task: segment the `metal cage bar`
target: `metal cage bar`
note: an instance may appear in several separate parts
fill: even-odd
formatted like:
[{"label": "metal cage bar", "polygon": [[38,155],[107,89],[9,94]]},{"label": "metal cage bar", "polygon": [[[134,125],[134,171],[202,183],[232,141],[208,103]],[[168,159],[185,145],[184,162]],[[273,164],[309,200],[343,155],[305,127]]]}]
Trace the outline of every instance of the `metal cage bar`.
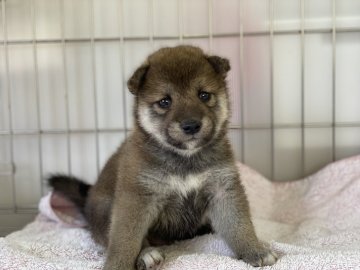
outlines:
[{"label": "metal cage bar", "polygon": [[[244,37],[251,36],[268,36],[272,35],[276,36],[281,35],[290,35],[301,34],[301,30],[277,30],[273,29],[272,31],[244,31],[243,35]],[[333,33],[333,27],[329,28],[324,28],[304,29],[304,34],[314,34]],[[360,32],[360,27],[335,27],[336,33],[355,33]],[[85,43],[91,42],[91,37],[86,37],[82,38],[64,38],[65,43]],[[211,37],[207,34],[191,35],[182,34],[182,40],[203,39],[208,39]],[[93,42],[118,42],[120,36],[114,36],[112,37],[95,37]],[[235,32],[233,33],[213,33],[212,38],[240,37],[240,32]],[[48,43],[61,43],[63,39],[53,38],[46,39],[36,39],[35,43],[45,44]],[[124,41],[148,41],[150,36],[132,36],[130,37],[123,37]],[[32,44],[34,40],[30,39],[23,39],[19,40],[7,40],[8,45],[19,44]],[[159,40],[178,40],[180,35],[174,36],[154,36],[152,37],[154,41]],[[0,40],[1,43],[5,40]]]},{"label": "metal cage bar", "polygon": [[209,51],[212,52],[213,50],[213,0],[209,0],[207,1],[208,7],[208,33],[209,39],[208,37],[209,45]]},{"label": "metal cage bar", "polygon": [[126,97],[126,89],[125,66],[125,59],[124,46],[125,48],[124,41],[124,35],[123,8],[123,0],[119,0],[119,7],[118,11],[119,19],[119,45],[120,59],[121,73],[122,87],[122,92],[123,104],[122,102],[123,109],[123,113],[124,129],[125,135],[127,138],[128,128],[127,118]]},{"label": "metal cage bar", "polygon": [[[33,50],[34,72],[35,70],[34,81],[34,85],[36,93],[36,106],[37,126],[38,130],[42,130],[41,119],[40,97],[39,84],[39,76],[38,63],[37,48],[37,44],[35,43],[36,37],[36,27],[35,22],[36,14],[34,0],[31,0],[31,8],[32,34],[33,41],[32,46]],[[37,136],[38,147],[39,155],[39,164],[40,184],[40,188],[42,196],[44,194],[43,177],[43,166],[42,143],[42,138],[40,132]]]},{"label": "metal cage bar", "polygon": [[177,4],[178,18],[178,26],[179,42],[182,43],[183,41],[184,30],[183,27],[183,0],[177,0]]},{"label": "metal cage bar", "polygon": [[7,26],[6,1],[1,1],[2,9],[2,18],[3,32],[4,38],[3,43],[5,54],[5,71],[6,75],[5,77],[7,93],[8,120],[9,130],[8,136],[9,136],[10,155],[11,169],[11,173],[10,178],[12,189],[12,201],[13,207],[12,209],[15,214],[18,210],[16,198],[16,187],[15,170],[16,170],[14,158],[14,139],[12,117],[12,98],[10,81],[9,58],[8,37]]},{"label": "metal cage bar", "polygon": [[240,95],[241,113],[240,124],[241,128],[240,133],[241,139],[240,137],[241,156],[240,154],[241,162],[245,162],[246,159],[245,154],[245,134],[244,130],[245,120],[244,111],[245,113],[244,92],[244,82],[245,78],[244,71],[244,36],[242,19],[243,19],[242,5],[243,1],[241,0],[239,2],[239,34],[240,32],[239,39],[239,50],[240,72],[239,70],[240,82],[239,89]]},{"label": "metal cage bar", "polygon": [[152,50],[154,47],[154,0],[150,0],[149,17],[149,39],[148,37]]},{"label": "metal cage bar", "polygon": [[271,167],[270,171],[271,179],[275,178],[275,142],[274,115],[274,18],[275,6],[274,1],[276,0],[268,0],[270,1],[269,6],[269,18],[270,22],[269,24],[270,42],[269,46],[270,56],[270,131],[271,129],[270,136],[270,143],[271,159],[270,164],[271,162]]},{"label": "metal cage bar", "polygon": [[67,65],[66,51],[65,34],[65,0],[61,0],[61,8],[60,12],[61,24],[60,32],[61,30],[61,40],[62,56],[62,60],[64,80],[64,89],[65,108],[66,116],[66,130],[65,130],[67,145],[67,160],[68,172],[71,176],[72,172],[72,166],[71,147],[70,124],[70,112],[69,95]]},{"label": "metal cage bar", "polygon": [[335,161],[336,159],[336,30],[337,32],[336,25],[336,0],[332,0],[332,160]]},{"label": "metal cage bar", "polygon": [[[344,123],[305,123],[304,125],[300,124],[276,124],[272,125],[268,124],[256,125],[243,125],[245,126],[237,125],[230,125],[229,129],[247,130],[266,129],[289,129],[300,128],[304,127],[305,129],[312,128],[329,128],[336,127],[334,128],[355,127],[360,127],[360,122],[348,122]],[[0,130],[0,136],[9,136],[10,134],[17,135],[23,135],[52,134],[66,134],[68,133],[73,134],[97,132],[101,133],[122,132],[128,132],[132,130],[129,128],[99,128],[97,129],[70,129],[68,132],[67,129],[54,129],[38,130],[34,129],[22,130],[12,130],[11,132],[8,130]]]},{"label": "metal cage bar", "polygon": [[301,44],[300,48],[301,52],[301,86],[301,165],[301,169],[303,176],[305,173],[305,145],[306,141],[305,134],[305,29],[305,0],[300,0],[300,12],[301,32],[300,36],[301,40]]},{"label": "metal cage bar", "polygon": [[97,93],[96,62],[96,54],[94,38],[95,34],[94,10],[94,0],[90,0],[90,7],[89,12],[90,10],[91,38],[91,43],[90,41],[91,49],[91,58],[92,78],[94,106],[94,114],[95,136],[96,158],[96,164],[97,174],[99,174],[100,170],[100,157],[99,140],[98,125],[99,127],[98,121],[99,123],[98,116],[98,97]]}]

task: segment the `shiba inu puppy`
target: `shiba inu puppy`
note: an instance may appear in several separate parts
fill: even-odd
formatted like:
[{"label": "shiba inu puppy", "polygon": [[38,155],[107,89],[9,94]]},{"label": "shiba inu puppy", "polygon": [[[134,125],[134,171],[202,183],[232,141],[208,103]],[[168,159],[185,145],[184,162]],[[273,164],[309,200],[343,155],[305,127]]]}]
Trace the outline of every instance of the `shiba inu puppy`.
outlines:
[{"label": "shiba inu puppy", "polygon": [[159,269],[164,259],[164,255],[156,245],[194,237],[196,235],[212,231],[221,235],[239,258],[254,266],[273,265],[277,259],[276,255],[257,239],[250,217],[248,202],[244,191],[227,136],[227,127],[229,115],[229,97],[225,78],[230,69],[229,60],[220,57],[206,55],[200,48],[189,46],[180,46],[172,48],[163,48],[152,54],[146,60],[134,73],[128,81],[128,87],[136,100],[134,108],[135,123],[133,132],[107,162],[94,186],[90,186],[75,178],[58,175],[50,178],[49,182],[55,191],[61,192],[76,204],[83,212],[95,241],[108,248],[104,270],[115,269],[123,270],[136,269]]}]

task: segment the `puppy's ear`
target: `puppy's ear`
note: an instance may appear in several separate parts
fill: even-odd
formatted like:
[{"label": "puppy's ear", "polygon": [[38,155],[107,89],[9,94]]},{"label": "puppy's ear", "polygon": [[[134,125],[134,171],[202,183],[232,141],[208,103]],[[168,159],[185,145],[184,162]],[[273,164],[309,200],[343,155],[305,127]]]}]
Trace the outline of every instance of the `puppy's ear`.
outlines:
[{"label": "puppy's ear", "polygon": [[142,64],[139,68],[138,67],[130,78],[127,83],[128,88],[132,94],[136,95],[143,85],[145,81],[146,75],[149,68],[149,64],[146,60],[146,62]]},{"label": "puppy's ear", "polygon": [[225,77],[227,73],[230,69],[230,64],[228,59],[217,56],[208,56],[206,57],[208,61],[212,66],[216,72],[217,73]]}]

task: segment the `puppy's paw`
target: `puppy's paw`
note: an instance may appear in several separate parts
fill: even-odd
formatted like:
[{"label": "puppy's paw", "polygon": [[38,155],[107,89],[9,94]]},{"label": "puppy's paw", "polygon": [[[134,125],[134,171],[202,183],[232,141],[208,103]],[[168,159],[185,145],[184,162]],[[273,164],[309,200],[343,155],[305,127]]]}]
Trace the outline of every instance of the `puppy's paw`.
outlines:
[{"label": "puppy's paw", "polygon": [[162,253],[157,249],[152,247],[148,247],[142,251],[138,257],[136,265],[137,266],[137,270],[159,270],[164,260],[164,257]]},{"label": "puppy's paw", "polygon": [[242,256],[242,260],[243,260],[248,263],[255,267],[267,266],[271,266],[272,265],[276,262],[278,258],[276,254],[268,248],[266,247],[262,247],[256,249],[251,252],[247,253],[246,255]]}]

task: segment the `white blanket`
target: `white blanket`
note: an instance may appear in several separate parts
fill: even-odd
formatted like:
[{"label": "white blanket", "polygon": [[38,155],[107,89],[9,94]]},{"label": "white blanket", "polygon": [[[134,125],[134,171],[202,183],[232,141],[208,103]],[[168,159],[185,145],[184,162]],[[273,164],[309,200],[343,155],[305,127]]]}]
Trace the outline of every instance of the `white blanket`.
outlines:
[{"label": "white blanket", "polygon": [[[279,261],[269,269],[360,269],[360,156],[356,156],[329,165],[314,175],[295,182],[277,183],[271,182],[245,165],[240,164],[239,167],[249,200],[257,232],[260,238],[270,242],[271,246],[280,256]],[[80,220],[66,220],[70,225],[63,223],[64,217],[59,216],[53,208],[49,209],[49,196],[42,200],[40,209],[41,214],[30,224],[22,230],[0,239],[0,269],[100,269],[104,261],[104,250],[95,244],[86,230],[74,225],[82,225]],[[179,242],[174,245],[165,248],[166,261],[162,269],[251,269],[252,267],[239,260],[232,258],[233,254],[221,238],[215,235],[205,235],[191,240]]]}]

